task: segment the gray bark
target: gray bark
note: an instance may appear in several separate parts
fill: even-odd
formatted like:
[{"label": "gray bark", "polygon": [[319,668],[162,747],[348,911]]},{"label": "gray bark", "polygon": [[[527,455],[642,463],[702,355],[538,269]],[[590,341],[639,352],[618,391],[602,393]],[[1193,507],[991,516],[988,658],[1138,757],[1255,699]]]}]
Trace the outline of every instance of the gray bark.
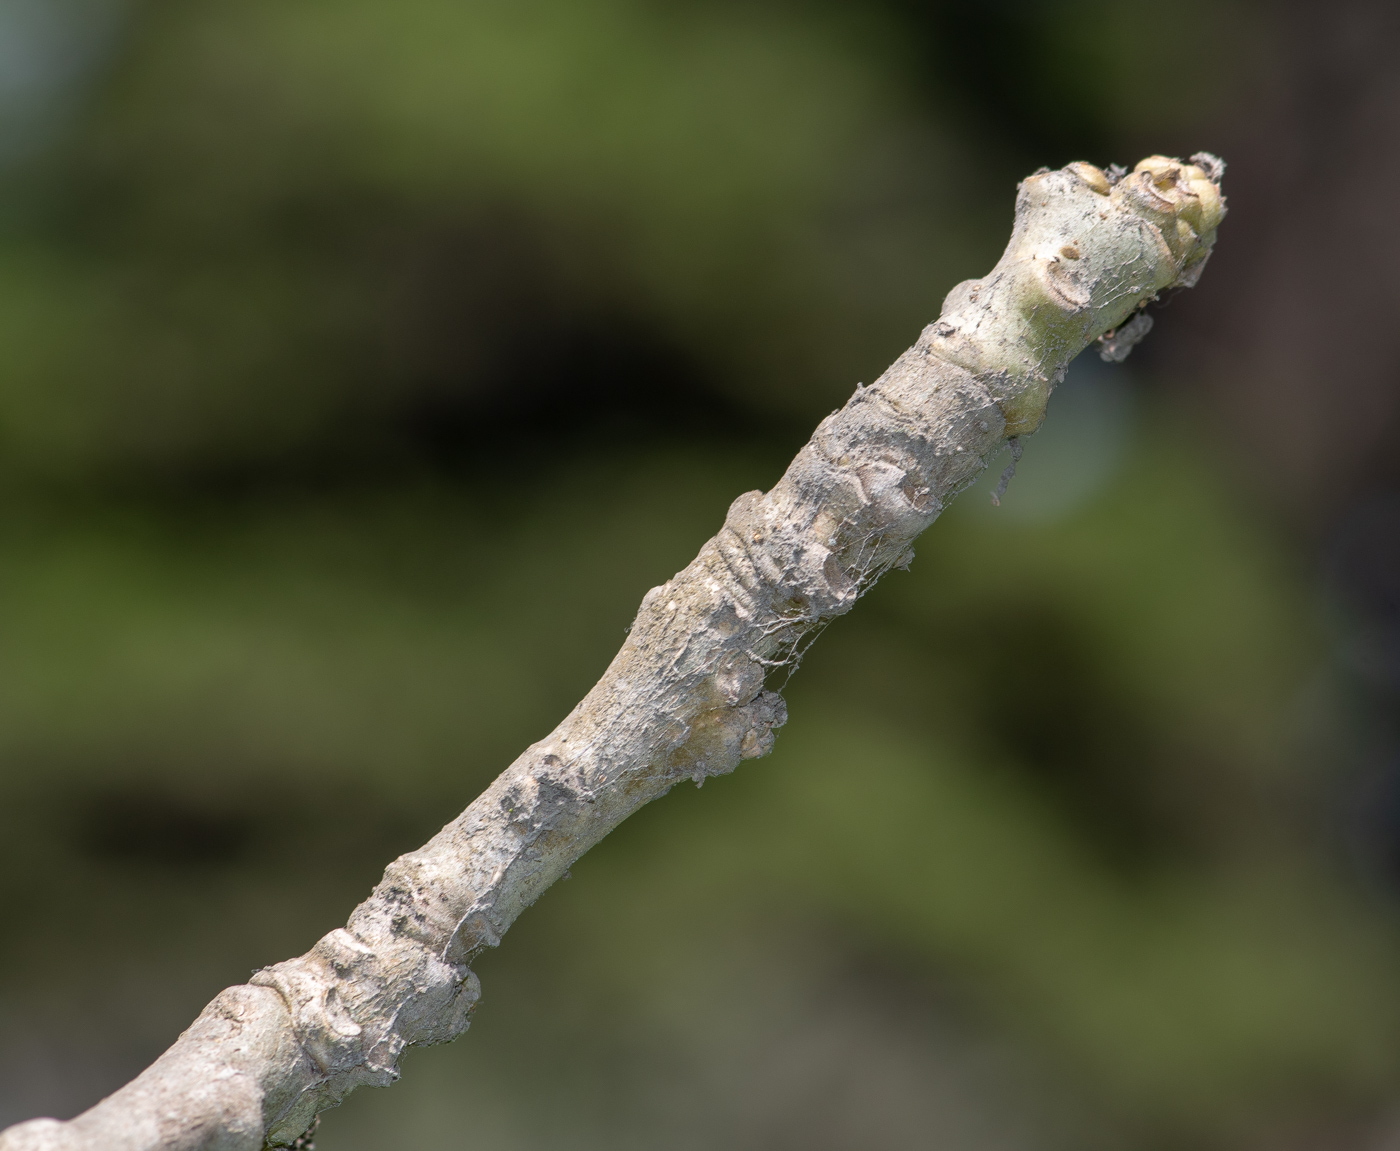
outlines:
[{"label": "gray bark", "polygon": [[990,275],[954,287],[938,320],[877,380],[825,419],[772,491],[739,495],[719,532],[688,567],[644,597],[628,638],[597,685],[554,731],[524,752],[466,811],[421,848],[392,862],[369,898],[304,956],[270,967],[216,997],[174,1045],[133,1082],[71,1121],[33,1120],[0,1133],[0,1151],[246,1151],[293,1143],[321,1112],[360,1086],[390,1084],[405,1046],[446,1042],[465,1031],[480,988],[470,966],[573,862],[635,810],[680,782],[720,774],[770,750],[787,713],[781,696],[765,687],[772,671],[790,665],[825,623],[846,612],[885,571],[909,564],[914,540],[1007,442],[1040,426],[1048,396],[1075,355],[1166,289],[1196,283],[1225,208],[1218,187],[1223,164],[1204,153],[1188,164],[1155,156],[1120,178],[1083,163],[1032,176],[1021,184],[1011,243]]}]

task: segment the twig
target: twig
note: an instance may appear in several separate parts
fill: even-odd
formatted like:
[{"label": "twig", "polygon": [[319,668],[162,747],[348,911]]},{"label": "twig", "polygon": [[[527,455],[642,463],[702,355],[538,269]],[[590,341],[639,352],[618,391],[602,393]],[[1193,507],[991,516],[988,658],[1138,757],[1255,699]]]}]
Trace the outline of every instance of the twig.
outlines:
[{"label": "twig", "polygon": [[768,670],[793,663],[822,626],[843,613],[889,568],[909,564],[912,542],[1002,447],[1040,426],[1048,396],[1074,356],[1164,289],[1196,282],[1224,211],[1215,158],[1200,156],[1193,165],[1155,156],[1116,180],[1087,163],[1029,177],[1020,187],[1011,243],[990,275],[954,287],[937,322],[873,384],[825,419],[770,493],[748,492],[733,501],[723,527],[687,568],[646,595],[627,639],[598,684],[554,731],[529,749],[431,842],[391,863],[371,896],[305,955],[258,972],[249,983],[222,991],[169,1050],[133,1082],[69,1123],[38,1119],[0,1133],[0,1151],[250,1151],[307,1138],[317,1114],[360,1086],[390,1084],[405,1046],[449,1041],[465,1030],[480,987],[469,965],[580,856],[634,811],[684,779],[702,780],[769,751],[787,713],[781,696],[764,688]]}]

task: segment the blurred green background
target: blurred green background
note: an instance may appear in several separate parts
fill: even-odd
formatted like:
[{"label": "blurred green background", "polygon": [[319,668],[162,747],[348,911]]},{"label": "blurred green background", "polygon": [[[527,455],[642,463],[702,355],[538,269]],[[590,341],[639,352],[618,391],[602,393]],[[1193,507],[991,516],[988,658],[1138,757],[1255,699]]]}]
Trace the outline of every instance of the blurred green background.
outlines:
[{"label": "blurred green background", "polygon": [[0,1003],[0,1123],[79,1112],[149,1063],[220,988],[308,946],[346,916],[393,856],[422,842],[574,704],[607,665],[643,593],[688,562],[738,492],[771,485],[816,422],[911,343],[955,281],[987,271],[1006,240],[1017,179],[1039,166],[1211,149],[1227,157],[1231,216],[1200,288],[1167,301],[1152,339],[1123,367],[1077,361],[1000,508],[975,487],[923,539],[917,560],[829,630],[786,689],[792,716],[772,757],[648,807],[589,855],[478,966],[486,994],[463,1041],[406,1056],[403,1082],[326,1115],[321,1148],[1192,1149],[1381,1150],[1400,1141],[1400,522],[1393,181],[1400,178],[1400,36],[1387,4],[1329,4],[749,0],[0,0]]}]

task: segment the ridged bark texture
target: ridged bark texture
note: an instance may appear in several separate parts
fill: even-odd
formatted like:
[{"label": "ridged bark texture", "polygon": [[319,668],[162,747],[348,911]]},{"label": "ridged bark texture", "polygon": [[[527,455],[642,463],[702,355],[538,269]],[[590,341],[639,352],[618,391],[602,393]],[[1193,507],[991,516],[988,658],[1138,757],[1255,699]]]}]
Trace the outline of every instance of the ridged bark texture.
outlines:
[{"label": "ridged bark texture", "polygon": [[683,571],[646,594],[627,640],[597,685],[556,729],[517,759],[466,811],[420,849],[393,861],[369,898],[304,956],[271,967],[219,995],[168,1051],[132,1083],[71,1121],[33,1120],[0,1133],[0,1151],[249,1151],[296,1142],[317,1115],[359,1086],[390,1084],[405,1046],[449,1041],[465,1030],[480,988],[469,966],[579,857],[635,810],[686,778],[700,782],[769,751],[787,712],[769,674],[790,665],[825,623],[846,612],[883,573],[912,559],[912,542],[1010,439],[1038,428],[1050,393],[1076,354],[1107,333],[1110,352],[1118,329],[1162,290],[1196,283],[1225,208],[1218,187],[1224,164],[1204,153],[1189,163],[1153,156],[1129,174],[1078,163],[1022,182],[1010,244],[989,276],[954,287],[939,319],[877,380],[824,420],[772,491],[739,495],[719,532]]}]

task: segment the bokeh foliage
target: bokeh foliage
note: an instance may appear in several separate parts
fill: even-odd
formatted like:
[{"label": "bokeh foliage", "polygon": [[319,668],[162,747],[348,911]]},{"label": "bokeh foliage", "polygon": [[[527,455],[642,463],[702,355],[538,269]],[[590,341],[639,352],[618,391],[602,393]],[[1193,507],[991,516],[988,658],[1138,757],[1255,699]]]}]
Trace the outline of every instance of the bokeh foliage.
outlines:
[{"label": "bokeh foliage", "polygon": [[[53,2],[78,35],[106,19],[117,29],[54,101],[48,137],[6,170],[0,273],[0,822],[3,1012],[11,1030],[2,1118],[84,1106],[152,1056],[217,988],[307,945],[342,918],[389,858],[430,834],[581,696],[612,654],[643,592],[686,563],[737,492],[771,484],[813,421],[901,351],[955,281],[991,266],[1009,220],[1012,169],[1109,148],[1183,150],[1221,88],[1208,50],[1162,60],[1145,9],[1085,4],[833,8],[817,4],[246,0],[135,5],[118,16]],[[468,1144],[467,1124],[483,1121],[499,1146],[1238,1145],[1367,1113],[1388,1099],[1399,1053],[1391,912],[1344,875],[1325,838],[1328,718],[1310,705],[1323,656],[1313,594],[1286,547],[1238,496],[1193,419],[1138,376],[1077,365],[1000,510],[975,488],[929,533],[911,574],[896,573],[824,637],[788,688],[793,718],[772,759],[656,804],[593,853],[481,965],[487,994],[475,1030],[452,1050],[410,1057],[407,1084],[329,1118],[322,1145]],[[1125,106],[1126,77],[1168,66],[1195,102]],[[1224,8],[1216,54],[1256,35],[1245,9]],[[805,1079],[789,1033],[840,1049]],[[71,1032],[82,1010],[102,1021],[97,1035]]]}]

